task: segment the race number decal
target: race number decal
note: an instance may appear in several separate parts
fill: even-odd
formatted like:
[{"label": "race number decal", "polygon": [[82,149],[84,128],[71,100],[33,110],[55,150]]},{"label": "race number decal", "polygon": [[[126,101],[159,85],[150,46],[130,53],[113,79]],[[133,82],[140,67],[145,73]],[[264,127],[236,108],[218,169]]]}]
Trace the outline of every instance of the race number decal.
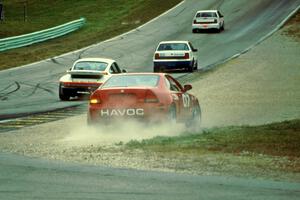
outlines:
[{"label": "race number decal", "polygon": [[182,94],[183,104],[184,107],[190,107],[190,96],[187,94]]}]

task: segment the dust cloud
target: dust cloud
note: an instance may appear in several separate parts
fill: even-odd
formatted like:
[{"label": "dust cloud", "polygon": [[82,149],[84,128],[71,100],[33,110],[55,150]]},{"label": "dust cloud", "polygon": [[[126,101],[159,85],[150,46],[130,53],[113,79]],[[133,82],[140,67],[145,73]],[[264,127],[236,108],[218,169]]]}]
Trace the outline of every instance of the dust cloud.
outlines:
[{"label": "dust cloud", "polygon": [[64,143],[69,146],[76,146],[99,145],[112,145],[120,142],[125,143],[131,140],[139,140],[152,138],[156,136],[177,136],[181,134],[185,131],[185,124],[154,123],[148,124],[135,121],[116,121],[113,123],[91,126],[87,125],[86,121],[81,121],[76,123],[76,125],[66,127],[68,134],[60,142]]}]

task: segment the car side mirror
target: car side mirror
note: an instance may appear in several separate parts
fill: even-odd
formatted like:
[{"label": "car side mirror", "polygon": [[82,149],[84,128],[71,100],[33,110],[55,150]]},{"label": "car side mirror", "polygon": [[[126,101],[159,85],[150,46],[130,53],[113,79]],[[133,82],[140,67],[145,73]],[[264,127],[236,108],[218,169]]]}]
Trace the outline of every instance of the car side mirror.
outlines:
[{"label": "car side mirror", "polygon": [[122,73],[127,73],[127,70],[123,69],[122,68]]},{"label": "car side mirror", "polygon": [[197,52],[199,50],[197,49],[193,49],[193,52]]},{"label": "car side mirror", "polygon": [[187,84],[185,85],[184,86],[184,92],[188,91],[192,89],[192,85],[188,84]]}]

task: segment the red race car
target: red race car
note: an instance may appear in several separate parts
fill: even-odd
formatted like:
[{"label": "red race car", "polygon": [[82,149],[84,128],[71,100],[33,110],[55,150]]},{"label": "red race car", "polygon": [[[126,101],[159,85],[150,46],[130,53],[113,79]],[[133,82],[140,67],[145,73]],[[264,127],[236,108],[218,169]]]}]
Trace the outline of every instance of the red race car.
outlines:
[{"label": "red race car", "polygon": [[184,87],[169,74],[161,73],[128,73],[126,74],[122,74],[114,75],[111,77],[91,95],[89,104],[88,117],[88,124],[96,124],[118,118],[123,119],[142,119],[148,121],[152,121],[156,122],[166,120],[172,123],[179,122],[183,122],[189,127],[199,126],[201,118],[201,109],[197,98],[186,91],[192,89],[192,85],[184,85]]}]

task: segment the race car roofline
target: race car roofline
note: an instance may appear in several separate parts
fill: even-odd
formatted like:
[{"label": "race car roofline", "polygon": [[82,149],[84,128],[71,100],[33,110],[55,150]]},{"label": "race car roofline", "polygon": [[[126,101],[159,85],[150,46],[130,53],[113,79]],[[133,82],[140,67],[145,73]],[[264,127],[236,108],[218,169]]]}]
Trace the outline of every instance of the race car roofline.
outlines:
[{"label": "race car roofline", "polygon": [[177,43],[189,43],[189,41],[162,41],[158,44],[164,44]]},{"label": "race car roofline", "polygon": [[201,10],[197,11],[197,13],[206,12],[218,12],[218,10]]},{"label": "race car roofline", "polygon": [[115,76],[119,76],[134,75],[158,75],[163,76],[169,73],[161,73],[147,72],[130,72],[128,73],[114,74],[112,75]]},{"label": "race car roofline", "polygon": [[116,62],[115,60],[107,58],[83,58],[79,59],[74,62],[74,65],[79,62],[85,61],[98,62],[104,62],[109,64],[113,64],[111,63]]}]

